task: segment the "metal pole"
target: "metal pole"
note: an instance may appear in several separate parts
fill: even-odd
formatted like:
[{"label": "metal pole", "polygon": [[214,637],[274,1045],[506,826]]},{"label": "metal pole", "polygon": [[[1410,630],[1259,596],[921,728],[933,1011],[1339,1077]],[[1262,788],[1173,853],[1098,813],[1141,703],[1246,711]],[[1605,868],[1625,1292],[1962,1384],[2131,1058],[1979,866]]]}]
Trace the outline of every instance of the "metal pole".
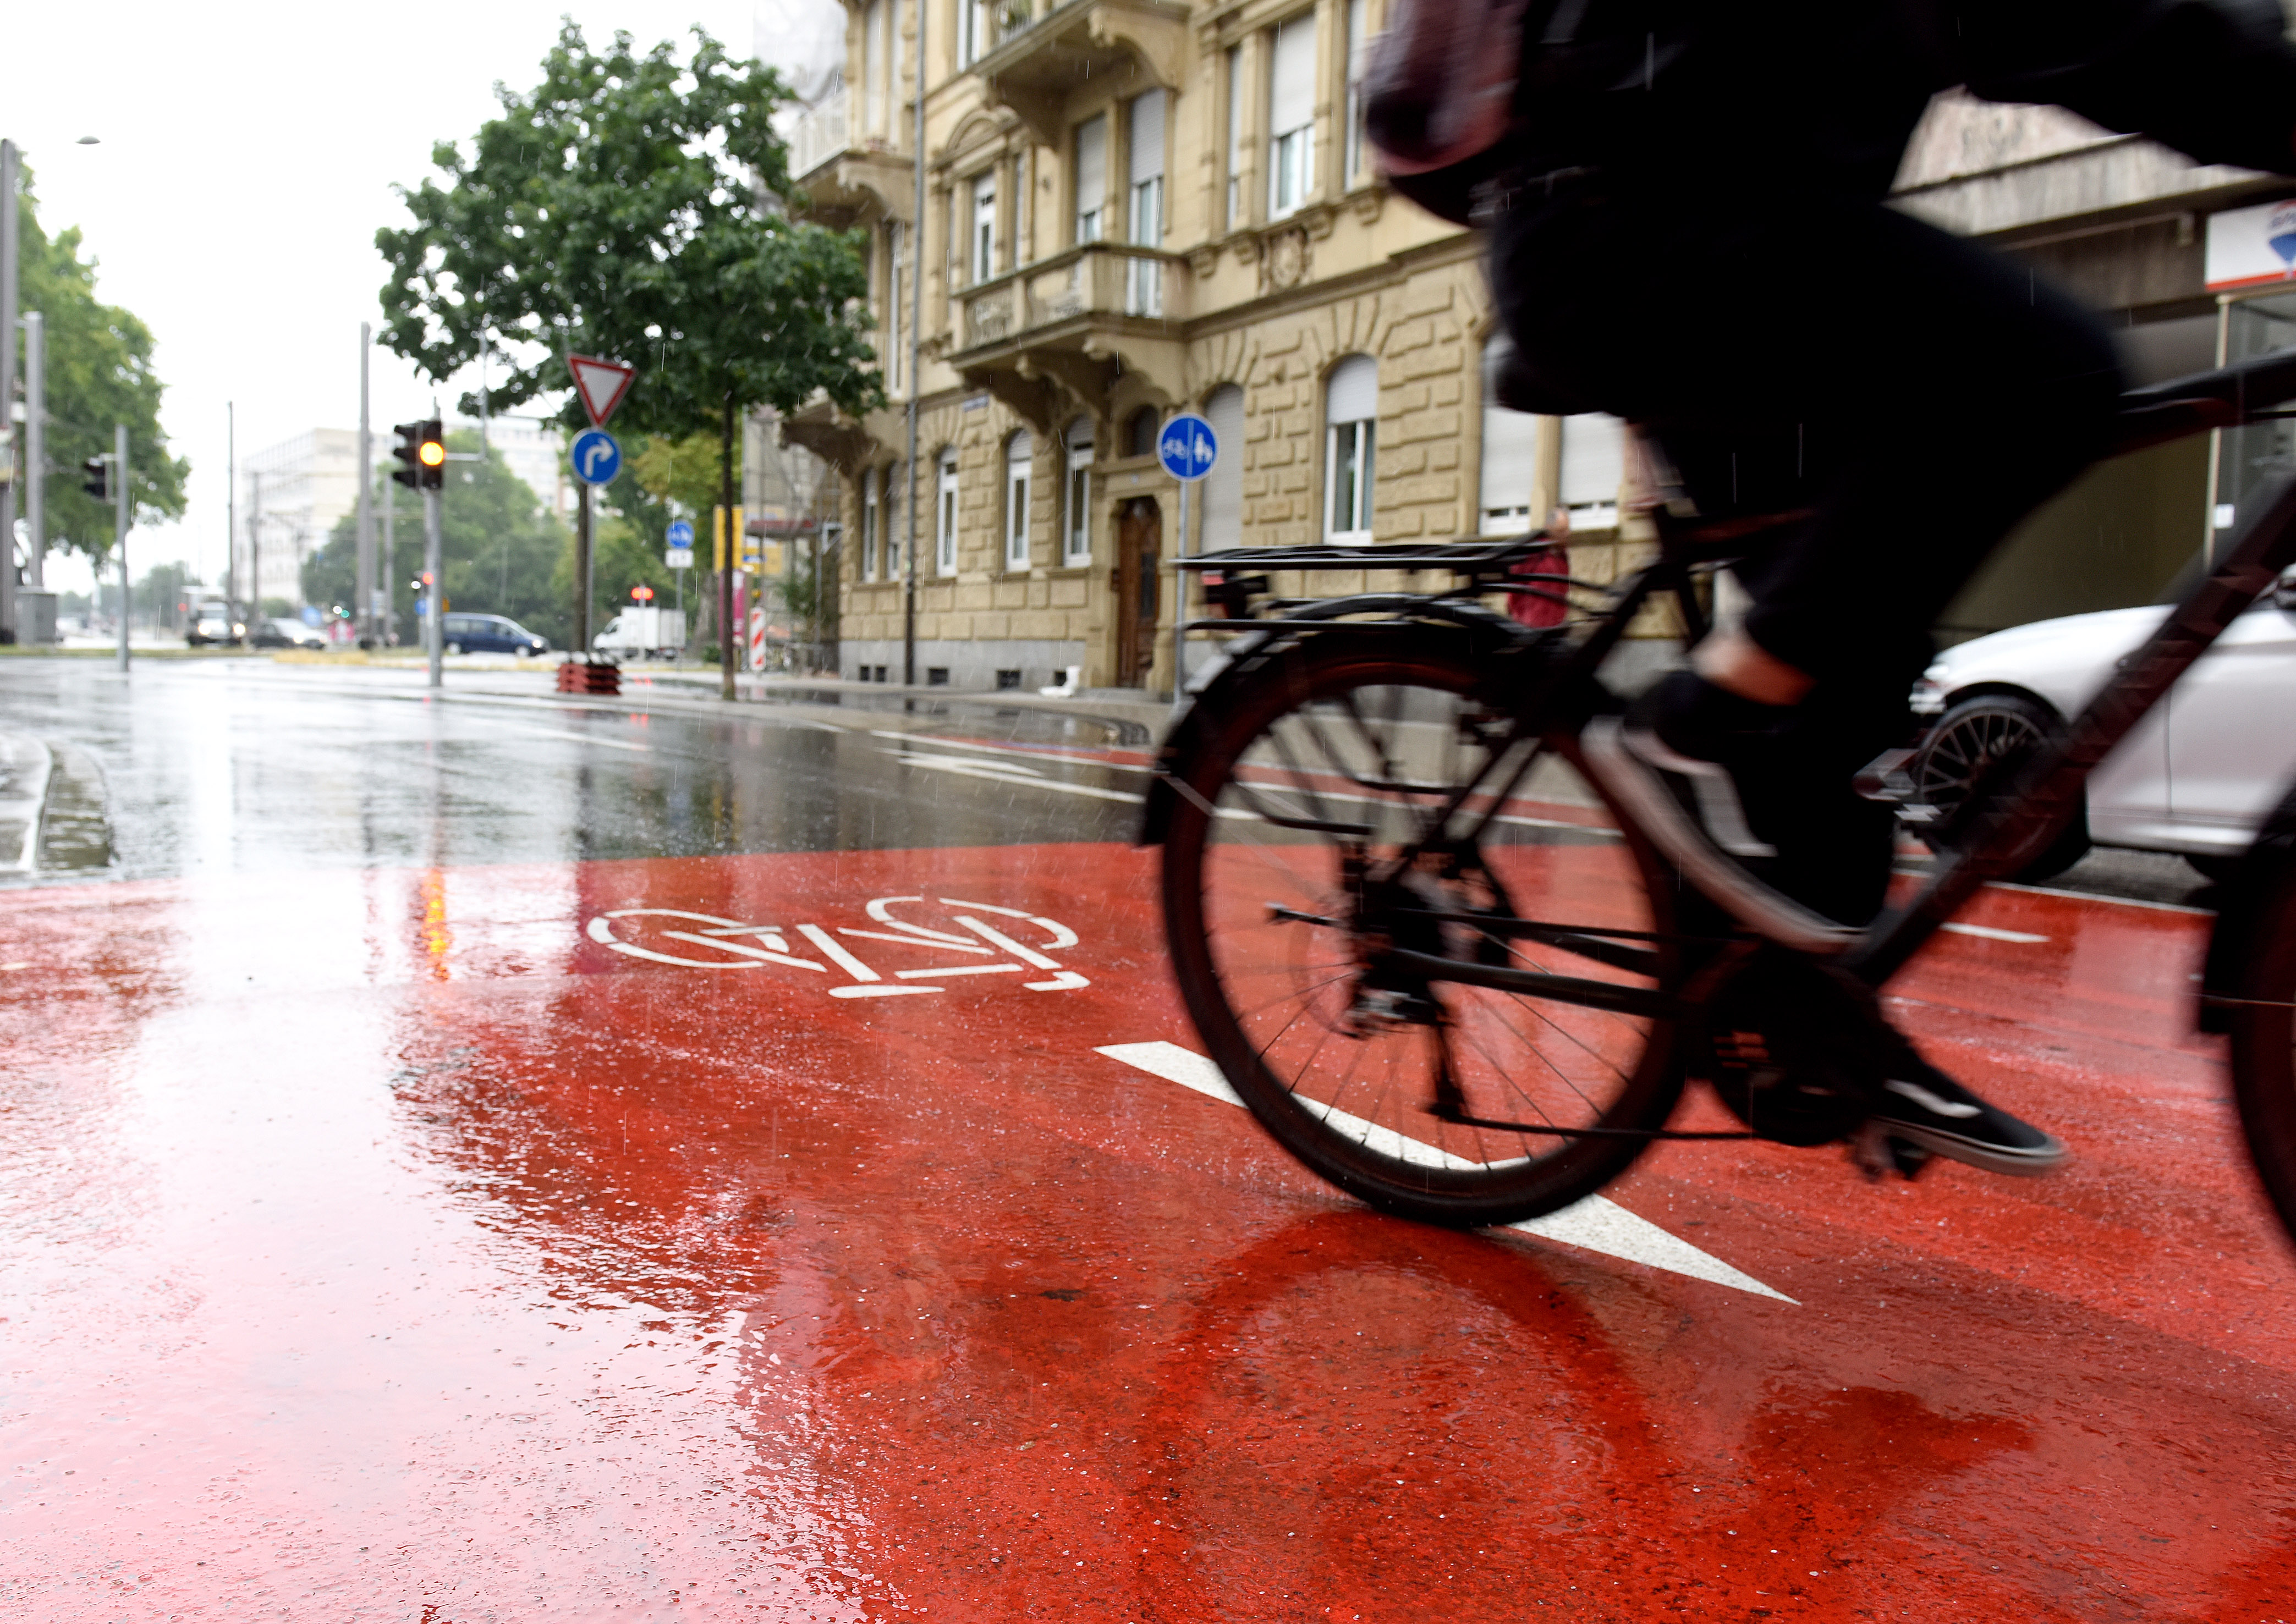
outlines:
[{"label": "metal pole", "polygon": [[926,213],[926,111],[925,79],[927,7],[920,1],[916,7],[917,45],[912,57],[914,83],[912,163],[914,178],[913,219],[909,227],[911,314],[907,372],[906,442],[908,490],[908,534],[904,608],[905,685],[916,684],[917,553],[919,537],[918,488],[919,413],[921,394],[922,250]]},{"label": "metal pole", "polygon": [[[0,140],[0,410],[12,431],[15,395],[18,299],[18,152],[13,142]],[[0,644],[15,642],[17,570],[14,555],[17,500],[13,481],[0,482]]]},{"label": "metal pole", "polygon": [[397,569],[395,546],[396,486],[394,482],[385,492],[381,567],[382,586],[379,593],[381,604],[377,632],[378,638],[388,647],[395,635],[395,595]]},{"label": "metal pole", "polygon": [[118,668],[125,673],[130,667],[130,623],[132,616],[132,595],[127,546],[130,511],[129,486],[128,428],[121,422],[115,425],[115,447],[113,472],[115,512],[115,546],[122,602],[118,645]]},{"label": "metal pole", "polygon": [[591,486],[586,481],[578,481],[577,566],[576,570],[578,598],[574,615],[575,652],[586,660],[593,652],[589,623],[591,605],[592,499]]},{"label": "metal pole", "polygon": [[718,575],[718,600],[722,701],[732,701],[736,698],[735,638],[733,580],[740,563],[741,537],[736,519],[735,485],[733,470],[734,423],[734,396],[729,389],[722,403],[720,490],[722,551]]},{"label": "metal pole", "polygon": [[[1187,619],[1189,571],[1176,570],[1176,604],[1174,612],[1173,701],[1176,710],[1186,704],[1185,682],[1185,633],[1183,629]],[[1182,480],[1179,490],[1177,555],[1184,558],[1192,556],[1190,524],[1190,497],[1193,481]]]},{"label": "metal pole", "polygon": [[236,557],[238,546],[236,513],[235,403],[226,401],[227,440],[227,515],[226,578],[226,618],[228,627],[242,625],[239,604],[236,595]]},{"label": "metal pole", "polygon": [[260,572],[261,492],[263,473],[258,470],[250,472],[250,513],[248,526],[250,604],[247,619],[249,645],[252,648],[262,615],[262,598]]},{"label": "metal pole", "polygon": [[429,668],[428,685],[435,689],[443,686],[443,587],[441,490],[428,487],[423,492],[425,526],[426,631]]},{"label": "metal pole", "polygon": [[355,531],[356,579],[353,615],[362,645],[371,645],[376,636],[374,603],[376,580],[373,498],[373,470],[370,406],[370,360],[372,346],[372,324],[360,324],[359,379],[360,390],[357,454],[359,474]]},{"label": "metal pole", "polygon": [[27,412],[24,468],[28,529],[27,563],[29,585],[34,591],[45,591],[45,554],[46,546],[45,502],[45,322],[43,313],[36,311],[24,314]]}]

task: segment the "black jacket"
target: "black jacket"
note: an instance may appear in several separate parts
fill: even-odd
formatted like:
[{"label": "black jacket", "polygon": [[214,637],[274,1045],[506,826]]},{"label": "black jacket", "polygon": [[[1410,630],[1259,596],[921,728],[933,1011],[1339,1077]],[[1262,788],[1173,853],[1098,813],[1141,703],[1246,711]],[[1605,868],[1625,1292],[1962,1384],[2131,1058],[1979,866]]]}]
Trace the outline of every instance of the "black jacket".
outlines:
[{"label": "black jacket", "polygon": [[1531,0],[1525,20],[1524,69],[1517,94],[1521,133],[1511,157],[1523,174],[1580,166],[1705,177],[1743,185],[1812,185],[1880,196],[1888,192],[1907,141],[1933,93],[1959,84],[1987,100],[2059,104],[2114,131],[2145,133],[2199,160],[2296,173],[2296,58],[2277,0]]}]

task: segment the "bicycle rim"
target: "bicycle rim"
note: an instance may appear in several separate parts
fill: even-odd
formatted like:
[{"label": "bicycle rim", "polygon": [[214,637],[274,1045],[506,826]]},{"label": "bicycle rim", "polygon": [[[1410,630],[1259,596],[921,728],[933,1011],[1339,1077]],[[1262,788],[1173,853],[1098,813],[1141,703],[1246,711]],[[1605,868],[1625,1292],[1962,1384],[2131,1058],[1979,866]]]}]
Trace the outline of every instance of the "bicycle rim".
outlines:
[{"label": "bicycle rim", "polygon": [[[1501,800],[1492,797],[1531,746],[1472,696],[1480,679],[1454,637],[1329,633],[1282,657],[1241,698],[1193,764],[1166,848],[1164,903],[1176,972],[1200,1035],[1232,1086],[1273,1136],[1311,1169],[1374,1206],[1452,1226],[1496,1224],[1551,1210],[1584,1197],[1622,1172],[1649,1141],[1547,1130],[1638,1134],[1662,1124],[1681,1088],[1671,1021],[1441,980],[1416,981],[1363,967],[1383,941],[1472,962],[1658,992],[1677,984],[1681,956],[1653,861],[1579,768],[1574,739],[1561,734],[1538,742],[1530,768]],[[1423,838],[1443,790],[1480,780],[1485,791],[1468,808],[1494,813],[1472,847],[1429,854],[1374,906],[1363,879]],[[1539,923],[1538,939],[1444,915],[1481,913]]]}]

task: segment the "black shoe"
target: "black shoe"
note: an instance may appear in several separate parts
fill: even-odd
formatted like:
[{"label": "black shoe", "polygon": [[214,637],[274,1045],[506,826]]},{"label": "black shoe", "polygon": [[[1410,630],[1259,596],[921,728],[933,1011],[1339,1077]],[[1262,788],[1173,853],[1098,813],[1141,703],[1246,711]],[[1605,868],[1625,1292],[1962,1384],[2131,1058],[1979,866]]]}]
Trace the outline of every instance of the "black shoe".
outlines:
[{"label": "black shoe", "polygon": [[2018,1176],[2036,1176],[2050,1171],[2065,1159],[2066,1147],[2054,1136],[1997,1108],[1923,1059],[1906,1045],[1893,1059],[1878,1087],[1872,1120],[1891,1136],[1939,1155],[1990,1171]]},{"label": "black shoe", "polygon": [[1745,809],[1770,726],[1790,713],[1788,708],[1765,706],[1732,695],[1685,669],[1672,673],[1635,702],[1624,718],[1596,718],[1581,734],[1587,765],[1653,842],[1697,888],[1750,929],[1788,947],[1821,954],[1841,951],[1859,935],[1773,888],[1750,865],[1777,857],[1777,850],[1756,834]]}]

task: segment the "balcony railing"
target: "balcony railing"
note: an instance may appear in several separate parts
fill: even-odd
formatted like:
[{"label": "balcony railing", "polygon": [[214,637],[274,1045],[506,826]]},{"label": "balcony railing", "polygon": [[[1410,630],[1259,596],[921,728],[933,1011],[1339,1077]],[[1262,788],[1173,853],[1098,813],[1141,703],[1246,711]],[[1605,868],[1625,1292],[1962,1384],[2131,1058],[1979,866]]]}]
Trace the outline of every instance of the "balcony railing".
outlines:
[{"label": "balcony railing", "polygon": [[790,138],[790,168],[792,177],[808,175],[847,150],[849,144],[849,89],[841,86],[807,111],[798,121]]},{"label": "balcony railing", "polygon": [[1106,242],[1078,246],[963,292],[964,349],[996,343],[1085,316],[1183,320],[1186,276],[1184,259],[1161,250],[1132,244]]}]

